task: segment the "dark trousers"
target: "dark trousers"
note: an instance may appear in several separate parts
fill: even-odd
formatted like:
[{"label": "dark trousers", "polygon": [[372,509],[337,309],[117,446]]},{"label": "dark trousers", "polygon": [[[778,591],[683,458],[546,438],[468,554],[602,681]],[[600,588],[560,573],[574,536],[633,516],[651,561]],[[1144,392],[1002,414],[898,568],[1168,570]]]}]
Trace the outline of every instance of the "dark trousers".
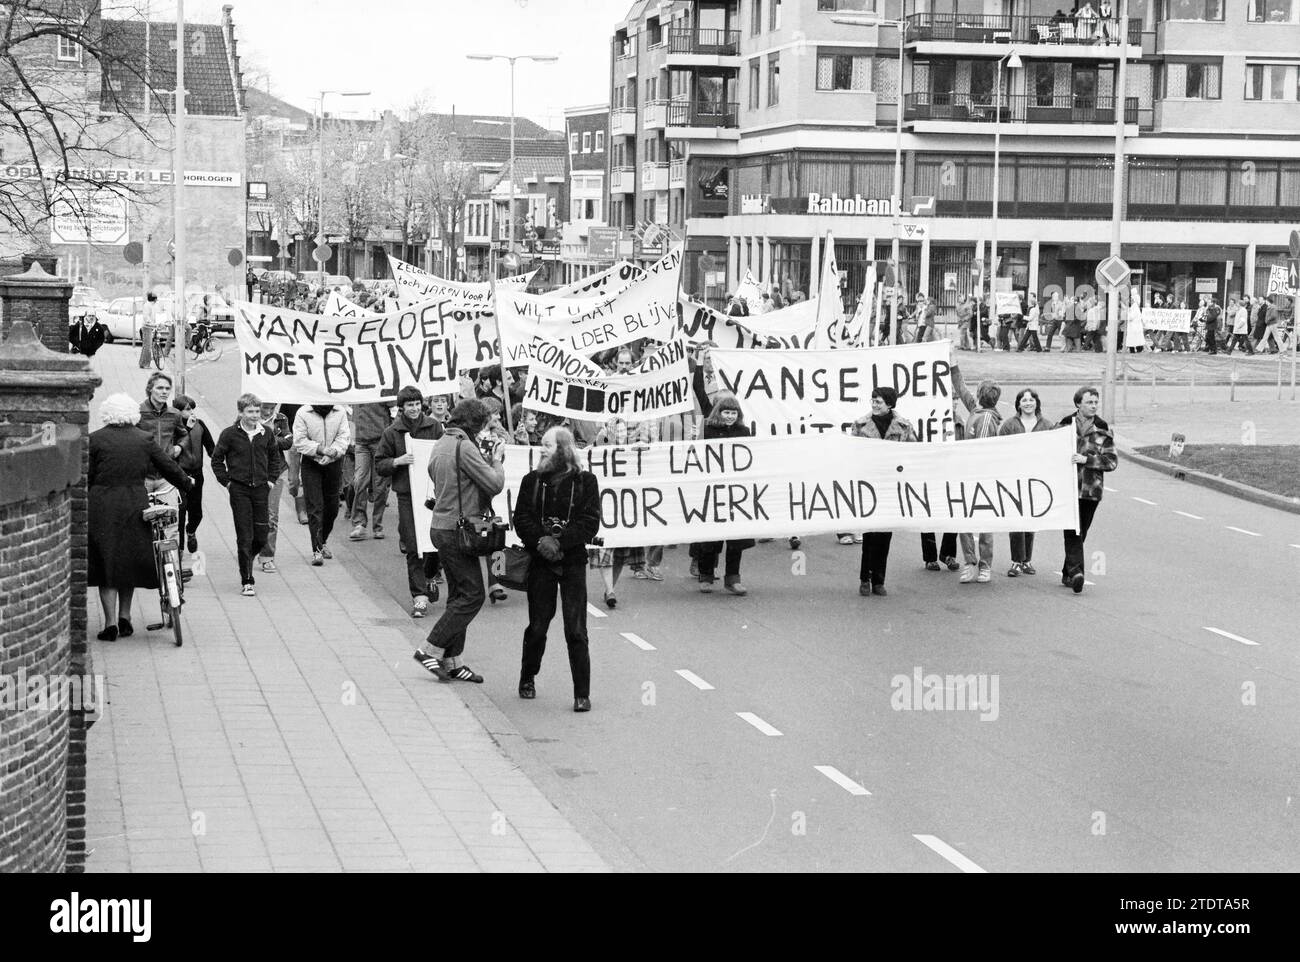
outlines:
[{"label": "dark trousers", "polygon": [[427,583],[438,575],[440,569],[438,553],[420,554],[413,517],[412,499],[409,493],[405,494],[398,492],[399,544],[405,558],[408,581],[408,587],[412,597],[428,595]]},{"label": "dark trousers", "polygon": [[313,553],[327,543],[339,511],[339,506],[342,465],[338,460],[322,466],[310,458],[303,458],[301,468],[301,483],[307,503],[309,531]]},{"label": "dark trousers", "polygon": [[527,590],[529,623],[524,632],[521,671],[521,679],[533,679],[540,670],[546,644],[547,630],[556,612],[558,591],[575,698],[587,698],[590,694],[590,662],[586,621],[587,590],[585,558],[579,558],[578,563],[564,564],[559,573],[535,555],[528,574]]},{"label": "dark trousers", "polygon": [[1039,335],[1037,331],[1025,330],[1021,335],[1018,344],[1018,352],[1023,352],[1030,345],[1035,352],[1042,352],[1043,348],[1039,340]]},{"label": "dark trousers", "polygon": [[1009,536],[1011,560],[1015,562],[1027,563],[1031,562],[1034,543],[1034,532],[1011,532]]},{"label": "dark trousers", "polygon": [[1207,324],[1205,330],[1205,347],[1208,354],[1217,354],[1217,325],[1213,325]]},{"label": "dark trousers", "polygon": [[485,600],[482,560],[479,556],[463,553],[458,546],[456,530],[436,529],[432,530],[432,540],[437,549],[445,572],[448,591],[445,613],[434,625],[427,638],[430,647],[444,649],[442,657],[457,657],[464,651],[467,629],[482,607]]},{"label": "dark trousers", "polygon": [[1227,354],[1231,354],[1235,347],[1239,346],[1251,356],[1255,353],[1254,348],[1248,336],[1244,334],[1233,334],[1229,340],[1227,350]]},{"label": "dark trousers", "polygon": [[887,562],[893,532],[867,532],[863,536],[860,570],[860,581],[883,586],[885,583]]},{"label": "dark trousers", "polygon": [[228,490],[236,535],[237,553],[241,584],[253,584],[253,560],[265,545],[269,530],[268,511],[268,500],[269,488],[264,485],[255,487],[232,481],[228,486]]},{"label": "dark trousers", "polygon": [[998,346],[1004,351],[1010,351],[1010,337],[1013,332],[1011,324],[1007,322],[1010,319],[1004,319],[999,322],[998,339]]},{"label": "dark trousers", "polygon": [[[698,569],[702,579],[714,580],[719,556],[723,551],[724,542],[700,543],[698,551]],[[725,578],[734,579],[739,578],[741,557],[746,546],[730,541],[725,543]]]},{"label": "dark trousers", "polygon": [[1068,578],[1084,571],[1084,543],[1098,506],[1100,502],[1080,498],[1079,503],[1080,529],[1076,531],[1064,530],[1064,543],[1065,559],[1062,574]]},{"label": "dark trousers", "polygon": [[203,518],[203,483],[196,478],[196,483],[188,493],[180,491],[178,530],[191,535],[195,534]]},{"label": "dark trousers", "polygon": [[941,542],[937,541],[935,533],[921,533],[921,545],[923,562],[927,563],[936,562],[943,558],[955,557],[957,553],[957,535],[953,533],[943,533]]}]

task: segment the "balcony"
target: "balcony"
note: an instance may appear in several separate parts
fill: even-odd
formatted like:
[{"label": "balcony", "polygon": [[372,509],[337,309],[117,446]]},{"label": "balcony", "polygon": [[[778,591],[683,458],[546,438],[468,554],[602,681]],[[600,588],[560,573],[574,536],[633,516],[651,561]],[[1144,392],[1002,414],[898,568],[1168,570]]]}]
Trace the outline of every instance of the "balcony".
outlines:
[{"label": "balcony", "polygon": [[668,66],[688,67],[693,66],[733,67],[740,68],[740,30],[698,29],[687,27],[674,27],[669,32],[666,62]]},{"label": "balcony", "polygon": [[[1115,121],[1115,97],[1042,97],[1035,95],[1004,95],[1000,109],[996,109],[990,99],[973,97],[968,94],[940,92],[920,92],[904,95],[904,119],[908,122],[940,121],[945,122],[991,124],[998,120],[1005,124],[1096,125],[1113,125]],[[1125,98],[1125,123],[1137,125],[1139,121],[1139,98]],[[1092,131],[1077,131],[1082,134],[1092,134]]]},{"label": "balcony", "polygon": [[647,102],[644,106],[642,123],[645,130],[658,129],[665,127],[668,100],[656,100]]},{"label": "balcony", "polygon": [[687,162],[684,158],[670,161],[669,186],[670,189],[684,189],[686,186],[687,168]]},{"label": "balcony", "polygon": [[[1078,21],[1071,19],[1055,22],[1048,16],[1017,16],[993,14],[966,14],[918,13],[907,17],[908,29],[905,42],[916,45],[920,53],[945,53],[948,45],[984,44],[997,46],[999,55],[1010,44],[1029,46],[1030,50],[1018,49],[1023,56],[1043,55],[1044,50],[1057,57],[1068,50],[1068,55],[1114,59],[1122,26],[1118,18]],[[1142,43],[1141,18],[1129,18],[1127,36],[1129,46],[1140,48]],[[1133,51],[1128,56],[1140,56],[1139,52]],[[974,53],[967,48],[963,55]]]},{"label": "balcony", "polygon": [[665,162],[644,162],[641,167],[641,182],[640,186],[642,191],[655,192],[667,191],[669,187],[670,171],[670,164]]},{"label": "balcony", "polygon": [[610,189],[612,194],[629,194],[635,192],[635,168],[628,166],[612,167],[611,174],[611,185]]},{"label": "balcony", "polygon": [[632,108],[619,108],[611,111],[611,137],[636,135],[636,109]]},{"label": "balcony", "polygon": [[678,138],[694,138],[723,137],[722,131],[734,131],[734,137],[738,137],[738,120],[739,104],[734,102],[688,101],[675,101],[667,103],[666,135],[669,139]]}]

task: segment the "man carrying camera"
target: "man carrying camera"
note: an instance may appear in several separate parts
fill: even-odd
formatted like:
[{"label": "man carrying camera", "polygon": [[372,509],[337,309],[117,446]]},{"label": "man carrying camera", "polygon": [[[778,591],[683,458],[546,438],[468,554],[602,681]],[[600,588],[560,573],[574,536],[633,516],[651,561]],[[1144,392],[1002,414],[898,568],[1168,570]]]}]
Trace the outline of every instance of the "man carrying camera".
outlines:
[{"label": "man carrying camera", "polygon": [[587,629],[586,546],[595,540],[600,527],[599,487],[595,475],[582,469],[571,430],[554,426],[542,438],[542,456],[537,468],[523,478],[512,517],[517,535],[532,557],[527,580],[529,623],[524,633],[519,695],[526,699],[536,698],[535,676],[539,672],[545,648],[547,631],[556,611],[556,593],[558,587],[574,691],[574,712],[590,711],[590,664]]},{"label": "man carrying camera", "polygon": [[482,683],[484,679],[459,661],[465,645],[466,631],[485,601],[485,592],[480,556],[463,549],[458,534],[463,522],[485,516],[490,510],[492,497],[504,490],[504,444],[495,438],[487,442],[486,455],[477,444],[489,421],[488,408],[478,399],[460,401],[453,410],[445,432],[435,445],[427,471],[434,484],[436,501],[432,508],[431,537],[444,569],[448,588],[446,611],[431,630],[423,648],[416,651],[413,658],[442,681],[459,680]]}]

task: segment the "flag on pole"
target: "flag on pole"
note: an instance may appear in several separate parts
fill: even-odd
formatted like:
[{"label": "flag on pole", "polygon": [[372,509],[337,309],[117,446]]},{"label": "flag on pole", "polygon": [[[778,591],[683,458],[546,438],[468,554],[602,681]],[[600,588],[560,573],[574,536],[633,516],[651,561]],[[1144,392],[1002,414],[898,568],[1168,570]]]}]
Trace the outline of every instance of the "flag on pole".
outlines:
[{"label": "flag on pole", "polygon": [[840,346],[849,346],[862,347],[864,334],[869,330],[873,298],[876,286],[876,269],[873,261],[868,267],[863,290],[852,318],[844,326],[839,339]]},{"label": "flag on pole", "polygon": [[823,268],[818,291],[819,300],[816,327],[816,349],[828,349],[832,347],[828,333],[830,326],[842,318],[842,301],[839,290],[839,274],[836,261],[833,234],[827,231],[823,261]]}]

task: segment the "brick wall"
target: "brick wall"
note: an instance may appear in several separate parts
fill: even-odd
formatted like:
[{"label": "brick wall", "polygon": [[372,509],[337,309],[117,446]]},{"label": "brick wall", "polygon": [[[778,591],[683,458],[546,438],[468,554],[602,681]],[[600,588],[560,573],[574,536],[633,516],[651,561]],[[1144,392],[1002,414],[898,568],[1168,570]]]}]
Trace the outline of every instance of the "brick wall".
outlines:
[{"label": "brick wall", "polygon": [[5,336],[14,321],[29,321],[36,330],[42,344],[52,352],[67,354],[69,350],[68,342],[70,283],[61,278],[50,276],[37,261],[23,273],[0,277],[0,338]]}]

